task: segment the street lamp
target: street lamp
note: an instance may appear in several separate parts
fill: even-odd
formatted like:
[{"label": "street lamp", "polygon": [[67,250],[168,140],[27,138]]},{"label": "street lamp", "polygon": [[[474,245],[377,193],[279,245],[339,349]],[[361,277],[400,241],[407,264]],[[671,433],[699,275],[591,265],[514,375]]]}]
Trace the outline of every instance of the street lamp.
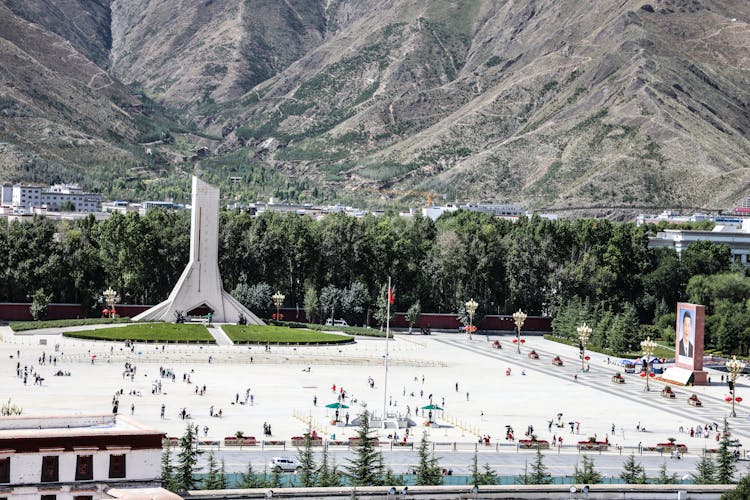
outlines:
[{"label": "street lamp", "polygon": [[115,305],[120,299],[118,293],[110,287],[103,292],[104,300],[107,305],[110,312],[110,317],[114,319],[115,313],[116,315]]},{"label": "street lamp", "polygon": [[584,322],[581,326],[577,327],[577,333],[578,333],[582,348],[581,355],[581,359],[582,373],[585,369],[585,356],[586,346],[590,336],[592,332],[592,328],[585,323]]},{"label": "street lamp", "polygon": [[517,347],[517,351],[520,355],[520,348],[521,342],[520,335],[521,329],[524,323],[527,318],[527,314],[520,309],[512,315],[517,328],[517,337],[516,341]]},{"label": "street lamp", "polygon": [[285,297],[280,291],[277,291],[272,297],[274,303],[276,307],[276,315],[275,319],[280,322],[280,319],[279,310],[284,301]]},{"label": "street lamp", "polygon": [[646,371],[646,382],[645,391],[650,391],[649,383],[650,371],[650,358],[653,354],[657,345],[649,336],[647,339],[641,342],[641,346],[643,353],[645,357]]},{"label": "street lamp", "polygon": [[731,415],[732,417],[736,417],[735,406],[735,402],[737,399],[735,395],[736,380],[739,374],[745,368],[746,364],[740,360],[736,359],[736,356],[733,356],[731,361],[726,362],[726,366],[729,372],[731,395],[732,408]]},{"label": "street lamp", "polygon": [[472,298],[468,301],[465,304],[466,309],[469,316],[469,326],[467,327],[467,331],[469,340],[473,339],[472,338],[473,324],[473,318],[479,304]]}]

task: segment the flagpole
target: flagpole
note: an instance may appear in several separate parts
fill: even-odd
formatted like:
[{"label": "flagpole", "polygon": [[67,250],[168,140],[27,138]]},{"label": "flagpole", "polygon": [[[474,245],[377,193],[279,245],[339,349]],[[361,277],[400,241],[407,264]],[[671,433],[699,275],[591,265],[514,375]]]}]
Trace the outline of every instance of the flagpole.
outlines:
[{"label": "flagpole", "polygon": [[386,346],[384,366],[385,370],[384,379],[383,411],[382,415],[381,424],[382,428],[386,429],[386,411],[388,378],[389,338],[389,328],[391,297],[391,278],[389,275],[388,280],[388,284],[386,300],[387,304],[386,327]]}]

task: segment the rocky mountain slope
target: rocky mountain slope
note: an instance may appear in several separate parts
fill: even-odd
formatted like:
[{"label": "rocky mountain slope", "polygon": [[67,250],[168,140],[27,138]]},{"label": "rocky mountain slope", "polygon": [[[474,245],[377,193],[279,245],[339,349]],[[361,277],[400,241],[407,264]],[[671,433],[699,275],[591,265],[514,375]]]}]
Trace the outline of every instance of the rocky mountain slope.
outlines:
[{"label": "rocky mountain slope", "polygon": [[[747,193],[750,180],[750,3],[727,0],[567,0],[431,0],[246,0],[204,1],[112,0],[50,2],[46,0],[0,0],[0,115],[12,117],[13,126],[0,124],[0,140],[14,143],[13,155],[38,153],[41,159],[62,163],[61,172],[91,172],[87,155],[98,155],[139,184],[144,177],[185,175],[196,158],[203,173],[220,184],[237,175],[251,193],[260,193],[259,183],[273,185],[273,193],[298,198],[321,197],[356,200],[377,199],[382,189],[390,196],[409,196],[410,190],[476,201],[516,201],[535,208],[709,207],[726,209]],[[142,104],[150,99],[170,109],[148,117]],[[70,162],[58,142],[86,161]],[[158,130],[170,140],[143,145]],[[26,120],[18,103],[32,107],[35,114]],[[0,162],[13,157],[0,149]],[[91,143],[70,139],[80,133]]]}]

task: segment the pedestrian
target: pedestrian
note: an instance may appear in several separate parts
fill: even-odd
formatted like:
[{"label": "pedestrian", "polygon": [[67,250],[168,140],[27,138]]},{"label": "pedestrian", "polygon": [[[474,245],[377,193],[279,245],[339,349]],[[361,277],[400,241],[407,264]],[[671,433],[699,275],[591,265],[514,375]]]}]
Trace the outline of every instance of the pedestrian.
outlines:
[{"label": "pedestrian", "polygon": [[459,385],[457,381],[455,384],[455,391],[458,392],[459,390]]},{"label": "pedestrian", "polygon": [[613,435],[614,436],[616,428],[614,422],[611,427],[611,432]]},{"label": "pedestrian", "polygon": [[348,427],[350,416],[348,412],[345,415],[345,425],[347,425]]},{"label": "pedestrian", "polygon": [[317,396],[314,396],[313,401],[313,405],[316,406],[317,406]]},{"label": "pedestrian", "polygon": [[250,396],[250,404],[253,405],[254,405],[254,396],[252,393]]},{"label": "pedestrian", "polygon": [[160,418],[163,419],[165,418],[165,404],[163,404],[161,405]]},{"label": "pedestrian", "polygon": [[135,414],[134,413],[134,411],[135,407],[134,404],[135,403],[131,404],[131,415]]},{"label": "pedestrian", "polygon": [[467,390],[466,395],[466,401],[469,401],[469,393]]}]

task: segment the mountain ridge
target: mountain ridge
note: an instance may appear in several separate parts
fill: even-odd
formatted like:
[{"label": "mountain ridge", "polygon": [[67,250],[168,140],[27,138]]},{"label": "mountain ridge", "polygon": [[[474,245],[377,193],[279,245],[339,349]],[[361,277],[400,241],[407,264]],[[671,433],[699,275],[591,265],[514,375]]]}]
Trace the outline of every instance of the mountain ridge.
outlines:
[{"label": "mountain ridge", "polygon": [[[129,99],[148,98],[173,111],[162,113],[159,128],[172,140],[153,146],[150,158],[130,135],[117,147],[128,151],[139,178],[181,178],[194,168],[221,184],[237,173],[253,194],[264,192],[257,179],[265,179],[274,195],[296,199],[327,198],[348,201],[378,201],[377,190],[387,190],[408,200],[414,190],[442,194],[448,199],[518,202],[531,208],[562,209],[591,206],[731,207],[749,187],[750,75],[746,47],[750,45],[750,6],[724,0],[578,1],[531,0],[520,2],[482,0],[417,2],[405,0],[335,0],[191,2],[184,0],[99,1],[87,10],[74,0],[66,1],[69,12],[85,11],[87,20],[106,21],[109,7],[111,48],[105,64],[100,54],[108,38],[102,27],[89,45],[79,33],[55,29],[123,89],[130,85]],[[45,0],[35,0],[15,17],[34,18],[43,26]],[[210,158],[193,154],[200,147],[207,148]],[[2,0],[19,11],[18,0]]]}]

